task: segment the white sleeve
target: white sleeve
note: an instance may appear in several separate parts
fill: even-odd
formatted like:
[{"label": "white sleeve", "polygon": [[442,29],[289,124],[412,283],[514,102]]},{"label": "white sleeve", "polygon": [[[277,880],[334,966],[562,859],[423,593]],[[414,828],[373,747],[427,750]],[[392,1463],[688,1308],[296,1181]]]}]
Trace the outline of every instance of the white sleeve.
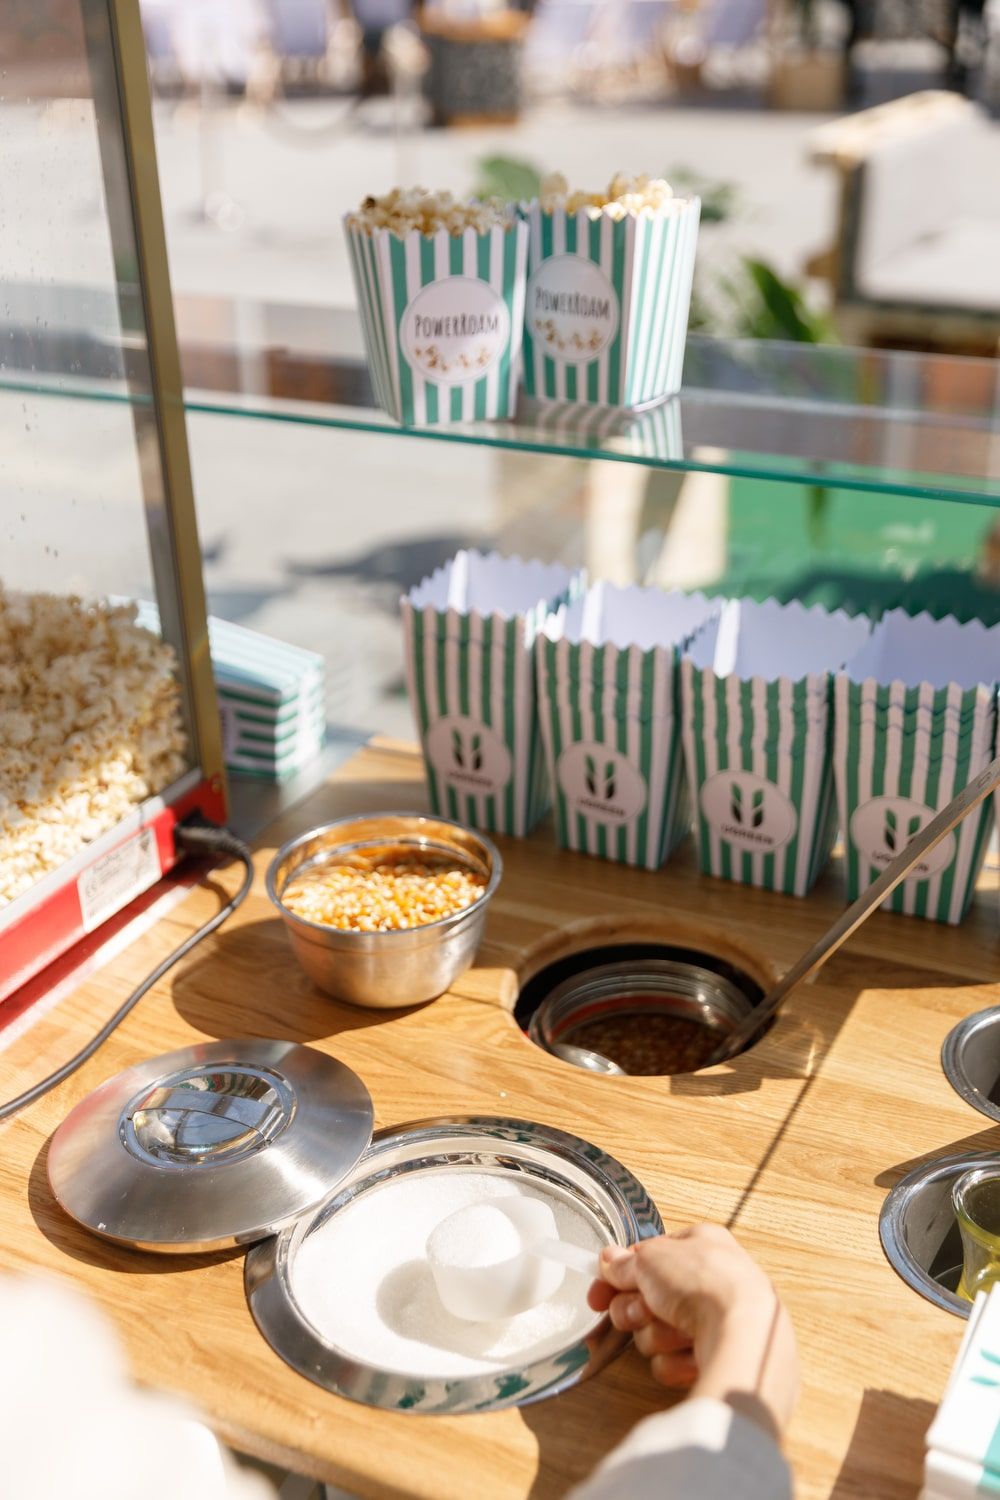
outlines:
[{"label": "white sleeve", "polygon": [[99,1308],[60,1281],[29,1277],[0,1276],[0,1491],[0,1496],[52,1500],[68,1496],[99,1496],[105,1500],[178,1500],[178,1496],[197,1496],[199,1500],[276,1500],[272,1486],[260,1475],[239,1467],[192,1410],[175,1398],[134,1385],[112,1325]]},{"label": "white sleeve", "polygon": [[670,1410],[647,1417],[613,1450],[587,1482],[572,1491],[567,1500],[676,1500],[792,1500],[791,1471],[774,1441],[755,1423],[735,1412],[727,1403],[705,1398],[687,1399]]}]

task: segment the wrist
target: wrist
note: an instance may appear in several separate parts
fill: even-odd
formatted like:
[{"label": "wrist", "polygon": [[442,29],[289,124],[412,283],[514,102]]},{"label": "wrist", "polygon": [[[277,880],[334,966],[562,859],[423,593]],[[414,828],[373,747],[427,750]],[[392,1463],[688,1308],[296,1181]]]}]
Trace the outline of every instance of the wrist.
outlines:
[{"label": "wrist", "polygon": [[760,1296],[738,1300],[727,1306],[710,1341],[698,1350],[699,1374],[692,1393],[724,1401],[765,1429],[777,1442],[790,1417],[798,1385],[796,1344],[788,1317],[773,1291],[768,1299]]}]

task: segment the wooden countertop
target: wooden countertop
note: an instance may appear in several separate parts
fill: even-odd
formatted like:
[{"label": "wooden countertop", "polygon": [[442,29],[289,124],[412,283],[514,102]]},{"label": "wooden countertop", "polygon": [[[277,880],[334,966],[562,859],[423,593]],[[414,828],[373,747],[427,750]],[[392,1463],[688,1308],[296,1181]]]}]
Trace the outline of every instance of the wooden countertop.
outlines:
[{"label": "wooden countertop", "polygon": [[[902,1500],[918,1493],[925,1431],[957,1349],[963,1324],[925,1302],[897,1278],[880,1251],[876,1218],[887,1189],[916,1160],[951,1149],[1000,1148],[1000,1133],[958,1099],[939,1070],[940,1043],[957,1018],[999,1000],[997,890],[982,891],[966,925],[950,929],[891,914],[878,914],[810,985],[796,992],[773,1031],[751,1052],[712,1072],[671,1079],[600,1079],[571,1069],[528,1044],[510,1015],[519,980],[559,953],[611,938],[659,938],[728,953],[763,978],[777,973],[826,927],[842,904],[836,870],[807,901],[735,887],[695,874],[689,851],[653,875],[554,850],[544,833],[526,841],[501,840],[506,870],[476,967],[434,1004],[400,1013],[357,1010],[329,1001],[299,971],[263,889],[263,872],[273,847],[296,831],[350,811],[413,806],[422,800],[419,759],[407,748],[379,743],[362,752],[261,840],[255,890],[235,918],[144,999],[111,1040],[73,1079],[0,1129],[0,1267],[57,1272],[95,1297],[117,1324],[143,1380],[188,1393],[232,1444],[371,1497],[420,1497],[424,1500],[542,1500],[561,1495],[642,1415],[665,1403],[641,1359],[630,1351],[598,1376],[555,1400],[490,1416],[419,1417],[373,1411],[329,1395],[286,1367],[257,1333],[243,1298],[241,1252],[179,1259],[116,1249],[77,1229],[53,1203],[44,1170],[48,1138],[70,1108],[104,1078],[141,1059],[201,1039],[260,1035],[292,1038],[337,1054],[366,1080],[380,1127],[447,1112],[520,1114],[586,1136],[628,1164],[650,1190],[668,1226],[706,1218],[728,1223],[771,1273],[791,1309],[803,1356],[804,1389],[788,1443],[800,1496]],[[237,875],[231,870],[211,880],[0,1054],[0,1098],[8,1097],[74,1052],[156,961],[211,912]]]}]

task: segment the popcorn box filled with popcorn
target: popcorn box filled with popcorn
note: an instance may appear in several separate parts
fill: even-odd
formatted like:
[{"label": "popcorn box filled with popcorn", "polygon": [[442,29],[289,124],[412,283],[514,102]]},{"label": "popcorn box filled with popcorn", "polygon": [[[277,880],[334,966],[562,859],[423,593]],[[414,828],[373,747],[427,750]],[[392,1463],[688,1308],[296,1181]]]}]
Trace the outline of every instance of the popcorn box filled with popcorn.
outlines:
[{"label": "popcorn box filled with popcorn", "polygon": [[636,587],[620,588],[602,581],[550,616],[537,640],[536,655],[543,737],[555,801],[555,833],[560,846],[647,869],[658,869],[690,829],[677,698],[677,667],[681,650],[718,612],[720,604],[701,595]]},{"label": "popcorn box filled with popcorn", "polygon": [[564,179],[556,176],[544,181],[539,199],[521,207],[530,229],[524,339],[524,384],[527,394],[547,399],[631,407],[657,401],[680,390],[701,200],[675,197],[666,181],[614,178],[606,194],[569,193]]},{"label": "popcorn box filled with popcorn", "polygon": [[[976,620],[966,624],[893,610],[884,615],[863,647],[851,657],[835,681],[836,781],[844,838],[848,896],[854,900],[923,826],[988,765],[994,756],[997,724],[997,679],[1000,674],[1000,626],[988,628]],[[967,913],[984,856],[994,812],[989,800],[963,820],[882,903],[885,909],[955,924]]]},{"label": "popcorn box filled with popcorn", "polygon": [[578,591],[583,581],[565,567],[463,551],[401,600],[409,692],[424,757],[430,803],[434,812],[492,831],[524,835],[546,812],[550,800],[541,743],[532,652],[537,634],[549,612]]},{"label": "popcorn box filled with popcorn", "polygon": [[700,866],[704,873],[796,896],[806,895],[830,856],[836,828],[833,770],[832,673],[854,653],[870,633],[870,621],[799,604],[729,600],[717,620],[695,639],[680,665],[685,758],[696,808],[695,826]]},{"label": "popcorn box filled with popcorn", "polygon": [[433,197],[420,190],[395,190],[383,198],[366,200],[361,209],[344,220],[368,361],[378,402],[389,415],[409,426],[513,416],[520,376],[528,229],[513,211],[496,202],[456,204],[447,193]]}]

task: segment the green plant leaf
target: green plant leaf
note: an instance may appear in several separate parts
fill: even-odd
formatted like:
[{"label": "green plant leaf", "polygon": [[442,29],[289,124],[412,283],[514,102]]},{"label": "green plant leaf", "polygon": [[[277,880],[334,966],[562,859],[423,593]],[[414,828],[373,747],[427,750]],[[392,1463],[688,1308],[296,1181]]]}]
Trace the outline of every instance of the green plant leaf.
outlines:
[{"label": "green plant leaf", "polygon": [[477,162],[474,196],[482,198],[496,197],[506,202],[515,202],[536,197],[540,188],[542,174],[534,164],[526,160],[500,155],[481,157]]},{"label": "green plant leaf", "polygon": [[733,183],[710,178],[692,168],[676,165],[664,174],[673,187],[685,195],[698,196],[701,200],[701,225],[724,222],[732,217],[739,209],[739,191]]}]

